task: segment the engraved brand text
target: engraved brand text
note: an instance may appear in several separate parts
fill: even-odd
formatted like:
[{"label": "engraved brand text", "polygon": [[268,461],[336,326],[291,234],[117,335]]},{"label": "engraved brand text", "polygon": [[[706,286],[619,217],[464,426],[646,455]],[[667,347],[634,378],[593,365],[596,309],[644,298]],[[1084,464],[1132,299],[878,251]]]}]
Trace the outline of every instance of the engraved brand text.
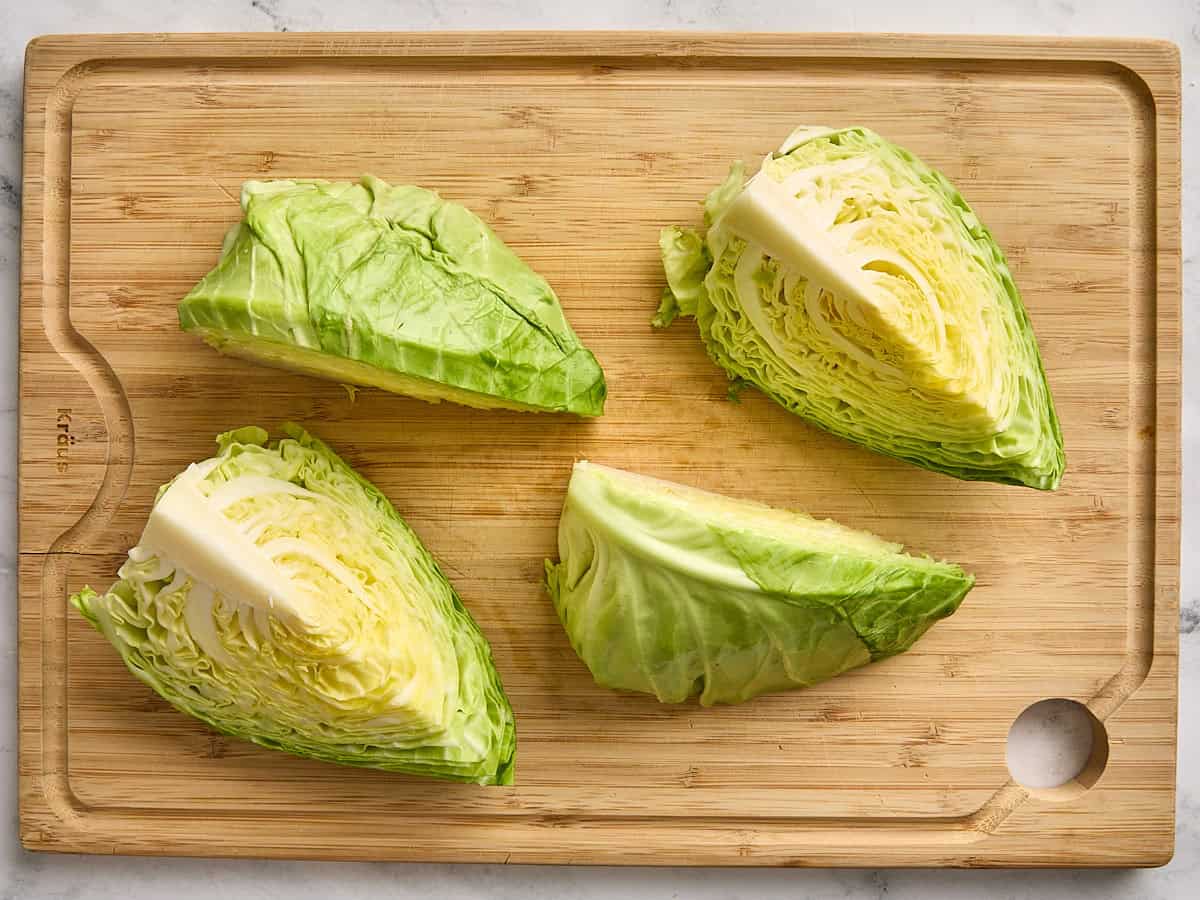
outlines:
[{"label": "engraved brand text", "polygon": [[74,445],[76,439],[70,432],[71,420],[71,408],[59,408],[57,412],[56,427],[56,469],[60,474],[68,471],[70,447]]}]

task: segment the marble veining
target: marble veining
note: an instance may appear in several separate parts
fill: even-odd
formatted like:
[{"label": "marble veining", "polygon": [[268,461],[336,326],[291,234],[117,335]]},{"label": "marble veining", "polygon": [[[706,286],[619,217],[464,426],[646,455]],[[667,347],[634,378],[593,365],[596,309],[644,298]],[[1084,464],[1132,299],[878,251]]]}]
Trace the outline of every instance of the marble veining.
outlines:
[{"label": "marble veining", "polygon": [[[984,4],[945,0],[908,4],[871,0],[824,4],[781,3],[775,0],[632,0],[579,4],[532,0],[281,0],[154,0],[111,0],[100,5],[89,0],[0,0],[0,314],[0,598],[6,609],[0,648],[0,900],[23,898],[154,900],[221,896],[296,900],[371,897],[424,898],[660,898],[773,900],[777,898],[1006,898],[1036,900],[1079,897],[1181,900],[1193,892],[1200,873],[1200,638],[1200,490],[1195,468],[1200,450],[1200,336],[1196,258],[1200,204],[1200,156],[1191,151],[1200,135],[1200,109],[1195,81],[1200,60],[1200,3],[1189,0],[1095,0],[997,0]],[[679,28],[818,31],[910,31],[1166,37],[1180,46],[1183,61],[1185,318],[1184,509],[1177,849],[1172,863],[1154,871],[745,871],[368,864],[108,858],[31,854],[20,849],[16,836],[16,773],[15,512],[17,308],[22,66],[25,44],[36,35],[55,32],[395,30],[436,28],[467,29],[542,28]]]}]

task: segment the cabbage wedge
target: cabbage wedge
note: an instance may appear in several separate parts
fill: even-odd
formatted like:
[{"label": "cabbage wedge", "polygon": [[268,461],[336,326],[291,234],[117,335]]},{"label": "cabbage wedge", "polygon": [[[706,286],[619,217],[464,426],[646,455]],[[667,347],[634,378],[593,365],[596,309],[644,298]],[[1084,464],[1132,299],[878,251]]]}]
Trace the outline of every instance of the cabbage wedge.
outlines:
[{"label": "cabbage wedge", "polygon": [[218,437],[218,456],[190,466],[161,490],[138,545],[130,550],[116,583],[103,595],[87,587],[70,600],[112,644],[133,674],[177,708],[229,735],[318,760],[481,784],[512,783],[515,749],[514,717],[493,664],[489,645],[436,563],[386,498],[321,442],[293,425],[284,439],[268,445],[265,431],[250,426]]},{"label": "cabbage wedge", "polygon": [[292,181],[246,182],[240,195],[245,218],[227,233],[219,262],[178,305],[180,325],[225,353],[353,385],[371,386],[433,402],[447,400],[475,407],[601,415],[606,391],[601,367],[573,332],[552,289],[469,210],[416,186],[395,186],[368,175],[359,182]]},{"label": "cabbage wedge", "polygon": [[903,149],[864,128],[799,128],[747,183],[740,165],[706,198],[704,232],[673,227],[663,230],[660,244],[668,284],[655,324],[665,326],[677,315],[694,315],[710,355],[736,381],[753,384],[780,404],[827,431],[880,452],[961,479],[995,481],[1053,491],[1059,485],[1065,465],[1062,437],[1035,336],[1001,249],[956,189],[940,174]]},{"label": "cabbage wedge", "polygon": [[548,590],[573,648],[602,687],[654,694],[661,702],[676,703],[697,695],[702,705],[739,703],[762,693],[809,686],[855,667],[906,651],[936,621],[953,613],[975,580],[956,565],[903,554],[901,546],[836,523],[581,461],[572,474],[558,532],[560,563],[546,562]]}]

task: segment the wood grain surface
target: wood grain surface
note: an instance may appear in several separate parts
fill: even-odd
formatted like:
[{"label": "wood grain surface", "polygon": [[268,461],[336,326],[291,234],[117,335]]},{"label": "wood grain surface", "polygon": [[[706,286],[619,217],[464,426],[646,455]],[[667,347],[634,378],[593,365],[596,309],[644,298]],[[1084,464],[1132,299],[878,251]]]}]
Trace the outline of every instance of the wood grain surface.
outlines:
[{"label": "wood grain surface", "polygon": [[[154,35],[49,37],[30,44],[26,74],[20,361],[20,817],[26,847],[64,851],[372,859],[800,865],[1158,865],[1172,854],[1176,715],[1180,346],[1179,63],[1174,46],[1152,42],[958,37],[571,33],[567,34]],[[382,488],[437,555],[489,637],[519,721],[518,783],[512,789],[449,785],[301,760],[221,737],[170,708],[126,671],[116,654],[64,601],[85,582],[104,588],[141,530],[156,488],[188,463],[211,455],[215,433],[251,422],[273,428],[287,419],[303,423]],[[699,222],[699,201],[738,157],[752,166],[798,124],[864,124],[912,149],[955,181],[1005,248],[1036,328],[1065,435],[1069,469],[1058,493],[952,481],[829,438],[751,390],[734,405],[689,321],[657,334],[648,325],[663,284],[655,246],[660,225]],[[670,706],[597,688],[571,650],[540,584],[572,462],[579,457],[828,517],[965,565],[979,580],[961,609],[909,653],[812,688],[722,709]],[[245,178],[354,178],[363,173],[427,186],[477,211],[550,282],[609,378],[608,413],[599,421],[433,405],[368,389],[353,402],[340,386],[221,357],[176,327],[176,302],[213,263]],[[1051,696],[1082,700],[1106,726],[1110,758],[1095,784],[1032,792],[1010,782],[1004,760],[1007,729],[1024,707]]]}]

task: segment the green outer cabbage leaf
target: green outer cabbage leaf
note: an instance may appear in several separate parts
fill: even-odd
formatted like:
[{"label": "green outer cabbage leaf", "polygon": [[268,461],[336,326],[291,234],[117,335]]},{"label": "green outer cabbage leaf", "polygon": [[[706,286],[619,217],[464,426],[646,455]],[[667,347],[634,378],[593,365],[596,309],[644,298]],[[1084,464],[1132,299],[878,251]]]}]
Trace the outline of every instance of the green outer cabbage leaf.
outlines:
[{"label": "green outer cabbage leaf", "polygon": [[118,581],[103,595],[85,587],[70,601],[112,643],[132,673],[176,707],[225,734],[318,760],[481,784],[512,784],[515,752],[515,722],[485,638],[431,555],[383,494],[314,437],[289,424],[284,439],[268,444],[266,431],[250,426],[218,436],[219,455],[188,468],[160,491],[142,538],[121,568]]},{"label": "green outer cabbage leaf", "polygon": [[416,186],[391,186],[369,175],[358,182],[292,181],[246,182],[240,195],[245,218],[227,234],[219,262],[178,305],[181,328],[198,334],[222,352],[351,384],[373,386],[435,402],[445,399],[475,407],[570,412],[589,417],[602,414],[606,390],[601,367],[572,330],[552,289],[469,210]]},{"label": "green outer cabbage leaf", "polygon": [[560,563],[546,562],[547,588],[573,648],[602,687],[651,693],[663,702],[677,703],[697,694],[702,705],[738,703],[762,693],[809,686],[852,668],[906,651],[936,621],[953,613],[975,580],[956,565],[902,554],[900,546],[835,523],[581,461],[574,467],[558,532]]},{"label": "green outer cabbage leaf", "polygon": [[753,384],[793,413],[832,433],[910,463],[967,480],[985,480],[1051,490],[1058,488],[1065,466],[1062,436],[1035,335],[1001,249],[952,183],[908,152],[864,128],[798,130],[747,184],[740,163],[705,202],[705,231],[672,227],[662,230],[660,247],[668,284],[653,324],[664,328],[678,315],[694,315],[710,356],[735,380]]}]

